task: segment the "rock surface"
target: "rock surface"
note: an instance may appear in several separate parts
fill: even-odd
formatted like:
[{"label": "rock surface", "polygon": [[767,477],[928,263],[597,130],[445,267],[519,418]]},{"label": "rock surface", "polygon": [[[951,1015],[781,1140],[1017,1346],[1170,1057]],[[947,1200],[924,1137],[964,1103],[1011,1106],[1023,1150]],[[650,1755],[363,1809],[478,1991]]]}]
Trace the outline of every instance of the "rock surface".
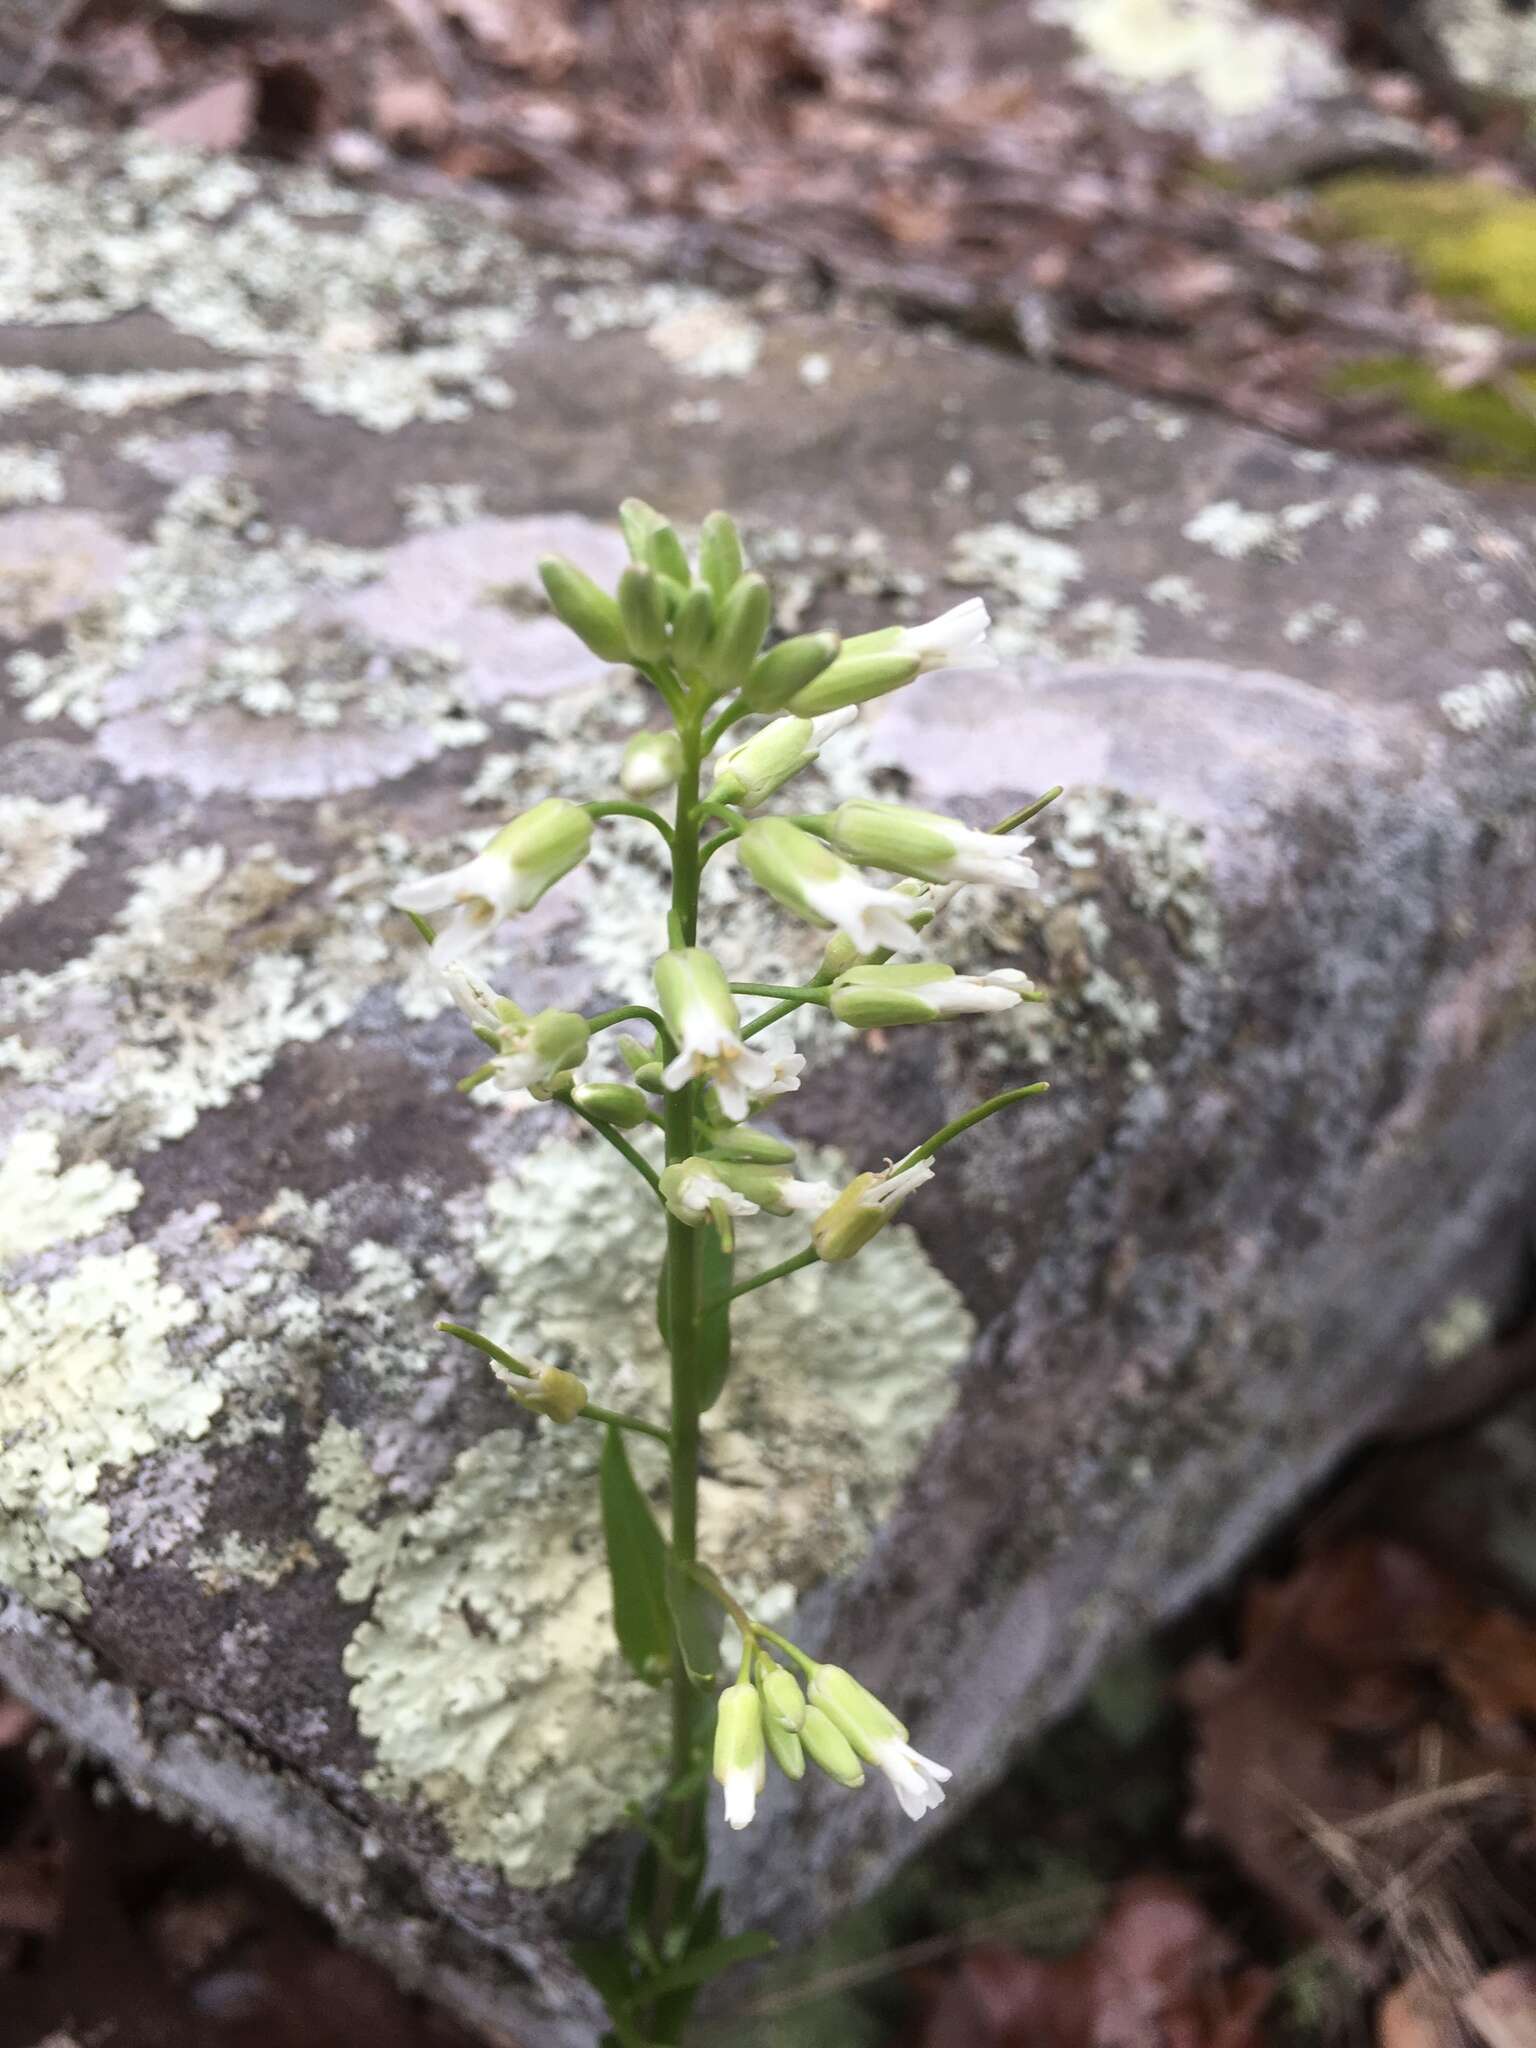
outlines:
[{"label": "rock surface", "polygon": [[[1004,1076],[1050,1074],[1047,1104],[947,1155],[941,1180],[850,1270],[815,1270],[743,1306],[740,1368],[711,1426],[705,1543],[731,1576],[890,1691],[971,1797],[1117,1641],[1182,1604],[1506,1304],[1536,1168],[1536,806],[1530,518],[1485,507],[1430,477],[1352,466],[927,335],[638,281],[616,267],[531,256],[476,217],[141,146],[121,154],[21,123],[0,167],[0,623],[13,648],[0,742],[0,1252],[10,1293],[0,1311],[0,1670],[154,1797],[226,1827],[414,1981],[529,2042],[590,2040],[591,2011],[561,1945],[613,1906],[622,1806],[657,1782],[659,1708],[609,1654],[588,1442],[537,1430],[431,1325],[448,1313],[587,1368],[600,1397],[654,1404],[661,1364],[647,1309],[652,1220],[551,1108],[513,1112],[454,1094],[467,1044],[385,894],[405,870],[443,861],[541,793],[597,794],[647,705],[554,634],[531,585],[547,544],[611,571],[613,501],[635,488],[689,520],[730,503],[784,594],[783,624],[923,615],[980,586],[998,611],[1005,673],[942,679],[875,707],[804,801],[875,788],[991,817],[1056,779],[1072,787],[1042,830],[1039,898],[961,897],[948,942],[964,965],[1023,963],[1054,992],[1049,1010],[878,1046],[807,1032],[818,1067],[784,1121],[857,1164],[900,1150]],[[660,938],[661,876],[625,825],[499,947],[492,977],[530,1003],[635,995]],[[912,1839],[873,1795],[777,1801],[732,1870],[732,1908],[796,1933],[879,1876]],[[796,973],[820,947],[712,863],[722,952],[774,978]]]}]

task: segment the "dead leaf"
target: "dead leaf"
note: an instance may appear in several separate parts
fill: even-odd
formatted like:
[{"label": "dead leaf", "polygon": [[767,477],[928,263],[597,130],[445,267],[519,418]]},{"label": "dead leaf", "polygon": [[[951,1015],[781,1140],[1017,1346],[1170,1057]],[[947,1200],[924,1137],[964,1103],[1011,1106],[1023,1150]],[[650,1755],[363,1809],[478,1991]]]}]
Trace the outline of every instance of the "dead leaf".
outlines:
[{"label": "dead leaf", "polygon": [[1501,1968],[1484,1976],[1459,2002],[1460,2014],[1488,2048],[1536,2048],[1536,1962],[1528,1961]]},{"label": "dead leaf", "polygon": [[140,128],[163,142],[214,151],[231,151],[241,148],[249,139],[256,124],[257,90],[252,74],[243,71],[154,110],[141,121]]}]

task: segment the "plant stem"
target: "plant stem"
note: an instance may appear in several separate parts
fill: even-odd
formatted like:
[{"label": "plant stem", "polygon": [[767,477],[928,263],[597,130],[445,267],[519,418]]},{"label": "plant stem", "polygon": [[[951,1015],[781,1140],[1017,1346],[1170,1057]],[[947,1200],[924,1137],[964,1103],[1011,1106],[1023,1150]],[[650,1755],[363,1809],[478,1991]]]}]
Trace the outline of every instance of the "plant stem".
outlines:
[{"label": "plant stem", "polygon": [[753,714],[751,707],[743,703],[739,703],[724,712],[708,726],[704,733],[702,743],[702,757],[707,758],[727,730],[740,720]]},{"label": "plant stem", "polygon": [[[440,1321],[434,1326],[440,1331],[455,1337],[495,1360],[506,1370],[520,1377],[536,1379],[538,1374],[482,1333],[449,1321]],[[671,1433],[663,1427],[589,1402],[576,1419],[598,1422],[652,1437],[671,1448]]]},{"label": "plant stem", "polygon": [[793,999],[795,1006],[810,1002],[825,1004],[831,999],[825,989],[811,986],[787,986],[754,982],[733,982],[729,985],[733,993],[775,998]]},{"label": "plant stem", "polygon": [[990,1116],[1015,1103],[1047,1093],[1050,1084],[1042,1081],[1006,1091],[984,1102],[948,1123],[899,1161],[893,1171],[899,1173],[929,1158],[943,1146]]},{"label": "plant stem", "polygon": [[704,1314],[708,1315],[742,1296],[817,1262],[819,1255],[813,1246],[808,1246],[799,1253],[735,1285],[716,1301],[705,1304]]},{"label": "plant stem", "polygon": [[1057,785],[1036,800],[987,829],[990,834],[996,836],[1011,832],[1040,813],[1064,793],[1063,786]]},{"label": "plant stem", "polygon": [[628,1162],[631,1167],[643,1177],[660,1200],[661,1194],[659,1175],[646,1159],[616,1130],[578,1105],[567,1096],[558,1098]]},{"label": "plant stem", "polygon": [[643,1021],[649,1023],[664,1041],[667,1037],[666,1025],[657,1011],[644,1005],[623,1005],[598,1014],[586,1020],[590,1032],[595,1032],[626,1021]]},{"label": "plant stem", "polygon": [[755,1035],[797,1011],[805,1002],[815,998],[798,994],[791,998],[779,1002],[744,1025],[740,1035],[744,1040]]},{"label": "plant stem", "polygon": [[644,821],[657,830],[670,848],[673,840],[673,830],[656,811],[647,806],[627,801],[605,801],[587,802],[583,807],[594,820],[610,817],[630,817]]}]

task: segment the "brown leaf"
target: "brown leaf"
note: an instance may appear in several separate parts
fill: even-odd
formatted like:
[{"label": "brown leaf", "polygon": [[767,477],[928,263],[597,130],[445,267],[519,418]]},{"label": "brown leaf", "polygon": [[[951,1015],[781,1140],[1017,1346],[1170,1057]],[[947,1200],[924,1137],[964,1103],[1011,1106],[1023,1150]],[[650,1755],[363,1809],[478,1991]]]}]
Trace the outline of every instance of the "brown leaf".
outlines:
[{"label": "brown leaf", "polygon": [[1484,1976],[1459,2002],[1459,2012],[1487,2048],[1536,2048],[1536,1962],[1527,1961],[1498,1969]]},{"label": "brown leaf", "polygon": [[149,113],[140,124],[142,129],[163,142],[216,151],[238,150],[249,139],[256,123],[257,89],[251,74],[244,72],[217,82]]}]

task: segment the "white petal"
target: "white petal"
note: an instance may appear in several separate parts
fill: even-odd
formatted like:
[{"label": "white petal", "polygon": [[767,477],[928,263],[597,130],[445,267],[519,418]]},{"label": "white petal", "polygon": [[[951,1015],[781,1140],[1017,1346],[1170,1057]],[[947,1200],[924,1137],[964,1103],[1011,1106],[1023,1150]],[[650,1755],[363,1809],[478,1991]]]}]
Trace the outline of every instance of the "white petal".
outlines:
[{"label": "white petal", "polygon": [[446,921],[438,925],[429,953],[432,965],[445,970],[478,948],[491,935],[497,921],[494,911],[482,898],[457,904]]},{"label": "white petal", "polygon": [[457,879],[463,868],[455,868],[442,873],[399,884],[391,894],[390,901],[397,908],[423,915],[451,907],[459,898]]},{"label": "white petal", "polygon": [[751,1111],[751,1095],[740,1074],[731,1067],[723,1065],[711,1076],[720,1107],[728,1122],[744,1122]]},{"label": "white petal", "polygon": [[1018,1005],[1022,999],[1018,993],[1005,987],[990,985],[979,979],[964,976],[924,987],[921,993],[935,1008],[940,1016],[972,1014],[1007,1010]]},{"label": "white petal", "polygon": [[840,1191],[834,1184],[822,1181],[810,1182],[791,1179],[780,1191],[780,1198],[788,1210],[810,1213],[814,1216],[823,1213],[837,1198]]},{"label": "white petal", "polygon": [[805,899],[814,913],[841,929],[862,953],[909,944],[912,936],[908,920],[922,908],[919,900],[870,885],[851,873],[805,886]]},{"label": "white petal", "polygon": [[698,1069],[696,1057],[691,1050],[683,1050],[665,1067],[662,1074],[663,1085],[668,1090],[674,1092],[686,1086],[694,1079]]},{"label": "white petal", "polygon": [[735,1768],[727,1773],[723,1786],[725,1818],[728,1826],[737,1832],[747,1827],[754,1817],[758,1787],[756,1771]]}]

